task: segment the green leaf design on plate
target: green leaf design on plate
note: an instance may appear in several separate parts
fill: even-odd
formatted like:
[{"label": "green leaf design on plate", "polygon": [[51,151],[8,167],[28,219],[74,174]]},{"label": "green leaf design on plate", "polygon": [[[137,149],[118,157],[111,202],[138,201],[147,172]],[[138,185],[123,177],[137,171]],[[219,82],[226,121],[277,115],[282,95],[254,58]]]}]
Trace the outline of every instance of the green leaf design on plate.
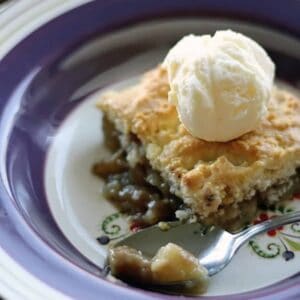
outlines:
[{"label": "green leaf design on plate", "polygon": [[300,243],[292,240],[288,238],[284,237],[284,239],[291,248],[292,250],[296,251],[300,251]]},{"label": "green leaf design on plate", "polygon": [[103,231],[105,234],[114,236],[118,234],[121,230],[121,228],[119,225],[115,224],[112,223],[120,217],[120,214],[118,213],[114,213],[106,217],[102,223],[101,227]]},{"label": "green leaf design on plate", "polygon": [[285,207],[281,205],[279,206],[278,206],[277,210],[281,213],[283,214],[285,210]]},{"label": "green leaf design on plate", "polygon": [[252,240],[250,240],[249,243],[249,245],[255,253],[259,256],[263,258],[268,258],[268,259],[277,257],[280,254],[281,250],[280,246],[279,245],[275,243],[271,243],[267,245],[266,250],[262,249],[256,241]]},{"label": "green leaf design on plate", "polygon": [[300,233],[300,224],[298,221],[297,223],[291,224],[290,228],[291,228],[293,232],[298,233]]}]

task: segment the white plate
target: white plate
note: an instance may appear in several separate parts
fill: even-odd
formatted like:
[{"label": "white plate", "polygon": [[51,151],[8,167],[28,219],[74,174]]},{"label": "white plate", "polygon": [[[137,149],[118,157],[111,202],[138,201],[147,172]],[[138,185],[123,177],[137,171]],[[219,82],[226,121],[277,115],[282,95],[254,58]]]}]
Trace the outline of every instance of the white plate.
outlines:
[{"label": "white plate", "polygon": [[[65,235],[71,242],[76,247],[88,258],[101,267],[105,258],[107,247],[99,244],[95,239],[105,233],[112,238],[120,236],[129,229],[124,218],[118,216],[116,209],[101,196],[101,180],[90,173],[91,166],[107,153],[102,143],[103,137],[101,130],[101,114],[95,107],[95,102],[100,98],[103,91],[100,91],[85,101],[74,111],[70,115],[63,124],[58,132],[49,152],[45,172],[45,182],[47,196],[51,210],[56,221]],[[277,231],[274,237],[265,234],[252,241],[252,248],[249,244],[242,248],[234,258],[231,264],[223,271],[212,278],[206,295],[224,295],[245,292],[268,286],[296,274],[300,267],[300,255],[296,250],[300,250],[300,234],[293,230],[287,225],[282,231]],[[109,76],[120,71],[125,72],[133,68],[142,70],[144,65],[154,65],[165,55],[166,49],[161,49],[161,51],[149,52],[141,59],[136,59],[112,70],[106,74],[102,74],[100,80],[105,81],[105,75]],[[294,200],[285,204],[275,214],[280,214],[281,209],[300,208],[300,201]],[[136,77],[127,81],[119,83],[106,89],[117,89],[131,85],[136,81]],[[120,226],[120,231],[116,230],[115,234],[108,234],[102,227],[104,222],[108,222],[108,229],[114,231],[113,225]],[[281,255],[286,251],[285,246],[291,251],[295,257],[287,262]],[[285,233],[297,236],[294,238],[288,238]],[[275,257],[263,258],[262,256],[271,256]],[[113,216],[109,224],[109,216]],[[274,255],[275,251],[279,251],[278,255]],[[275,213],[269,211],[269,216]]]}]

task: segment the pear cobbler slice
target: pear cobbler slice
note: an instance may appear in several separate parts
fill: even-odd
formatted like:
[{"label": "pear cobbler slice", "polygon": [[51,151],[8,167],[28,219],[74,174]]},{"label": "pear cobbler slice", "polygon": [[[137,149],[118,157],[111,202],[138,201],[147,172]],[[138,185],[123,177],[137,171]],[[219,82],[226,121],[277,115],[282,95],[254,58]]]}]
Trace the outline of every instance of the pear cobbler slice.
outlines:
[{"label": "pear cobbler slice", "polygon": [[[110,157],[94,165],[93,171],[106,181],[103,193],[121,212],[128,215],[132,229],[138,229],[165,221],[178,220],[218,225],[230,231],[235,231],[249,224],[253,219],[259,206],[274,206],[277,202],[290,198],[299,189],[300,157],[300,102],[295,96],[274,86],[275,65],[263,48],[248,37],[228,30],[216,32],[213,36],[208,35],[198,36],[190,35],[183,38],[170,50],[163,63],[145,74],[137,85],[118,91],[111,91],[102,96],[97,105],[102,112],[105,143],[112,153]],[[153,258],[145,258],[139,251],[126,247],[112,248],[110,255],[112,274],[121,279],[143,285],[198,278],[202,292],[206,289],[207,274],[195,258],[176,245],[169,244],[159,250]]]},{"label": "pear cobbler slice", "polygon": [[139,84],[123,91],[110,93],[101,98],[98,105],[104,115],[103,126],[107,145],[114,153],[109,160],[100,162],[94,166],[94,172],[105,179],[104,195],[117,206],[119,210],[130,215],[132,224],[138,227],[145,227],[162,221],[189,218],[198,219],[206,223],[212,223],[234,230],[251,221],[259,204],[270,206],[291,196],[298,186],[299,178],[297,170],[300,165],[300,101],[288,92],[274,88],[268,106],[267,114],[255,130],[228,142],[208,142],[194,137],[188,132],[180,121],[175,107],[167,101],[169,88],[166,71],[159,66],[145,75]]}]

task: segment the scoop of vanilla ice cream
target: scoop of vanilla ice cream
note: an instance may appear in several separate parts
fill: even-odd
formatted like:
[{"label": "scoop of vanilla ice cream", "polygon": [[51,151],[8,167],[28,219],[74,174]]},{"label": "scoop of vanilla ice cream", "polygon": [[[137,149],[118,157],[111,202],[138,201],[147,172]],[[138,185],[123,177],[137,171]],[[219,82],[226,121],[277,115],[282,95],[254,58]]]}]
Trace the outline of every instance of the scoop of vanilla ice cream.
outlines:
[{"label": "scoop of vanilla ice cream", "polygon": [[263,48],[250,38],[230,30],[217,31],[214,36],[206,35],[201,36],[189,35],[182,38],[169,52],[164,60],[163,67],[167,70],[170,89],[168,97],[170,102],[176,105],[179,116],[186,129],[194,136],[209,141],[226,142],[255,129],[266,112],[268,102],[273,84],[275,67],[272,61]]}]

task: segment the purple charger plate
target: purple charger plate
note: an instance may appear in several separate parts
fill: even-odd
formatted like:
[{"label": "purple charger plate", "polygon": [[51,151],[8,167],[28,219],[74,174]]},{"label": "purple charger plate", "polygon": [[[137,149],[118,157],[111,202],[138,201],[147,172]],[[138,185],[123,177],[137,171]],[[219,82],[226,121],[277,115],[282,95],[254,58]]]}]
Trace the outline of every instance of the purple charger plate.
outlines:
[{"label": "purple charger plate", "polygon": [[[126,44],[106,52],[94,55],[84,62],[79,60],[68,66],[65,62],[80,46],[115,30],[147,21],[192,17],[210,17],[243,20],[277,30],[284,34],[300,39],[300,3],[296,1],[218,1],[212,0],[194,1],[154,0],[150,1],[132,0],[108,0],[106,1],[94,1],[74,9],[54,19],[38,29],[23,40],[0,61],[0,225],[0,246],[16,261],[28,271],[52,287],[73,298],[80,299],[117,299],[121,297],[128,299],[151,299],[155,298],[172,299],[180,298],[145,291],[108,282],[103,277],[100,269],[83,257],[68,241],[63,235],[53,219],[46,201],[43,178],[46,153],[56,130],[70,111],[78,105],[85,97],[70,100],[75,91],[96,75],[122,63],[137,54],[156,46],[155,39]],[[201,299],[247,299],[252,298],[283,299],[300,297],[300,277],[296,275],[277,284],[248,293],[215,297],[201,297]],[[300,60],[292,56],[268,49],[277,66],[277,76],[293,84],[300,83]],[[116,81],[126,78],[126,74],[120,74]]]}]

